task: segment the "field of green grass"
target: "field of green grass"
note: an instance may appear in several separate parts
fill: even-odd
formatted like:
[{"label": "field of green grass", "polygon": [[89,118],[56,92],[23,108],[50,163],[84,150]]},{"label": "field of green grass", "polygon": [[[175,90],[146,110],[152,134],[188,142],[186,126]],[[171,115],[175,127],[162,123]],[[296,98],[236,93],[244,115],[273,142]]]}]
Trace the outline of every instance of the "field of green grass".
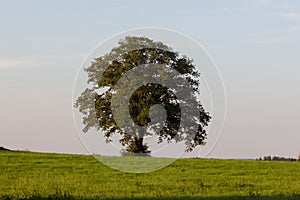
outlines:
[{"label": "field of green grass", "polygon": [[23,152],[7,151],[0,151],[0,199],[27,199],[31,200],[72,199],[92,200],[101,199],[112,199],[116,200],[123,199],[127,200],[131,199],[135,200],[140,199],[152,200],[156,199],[169,200],[173,199],[182,200],[186,199],[191,200],[201,199],[206,200],[240,200],[244,199],[271,200],[300,200],[300,162],[282,162],[248,161],[206,159],[179,159],[169,166],[154,172],[146,173],[127,173],[111,169],[100,162],[92,156],[68,155]]}]

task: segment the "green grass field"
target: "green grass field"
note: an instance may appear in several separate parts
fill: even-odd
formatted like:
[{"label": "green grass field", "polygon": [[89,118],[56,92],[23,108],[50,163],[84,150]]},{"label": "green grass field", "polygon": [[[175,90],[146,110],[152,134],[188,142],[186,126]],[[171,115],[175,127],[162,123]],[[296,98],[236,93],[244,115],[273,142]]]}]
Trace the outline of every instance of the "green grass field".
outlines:
[{"label": "green grass field", "polygon": [[111,169],[100,162],[92,156],[88,156],[53,154],[8,151],[0,151],[0,199],[39,199],[43,200],[54,199],[80,199],[85,200],[108,199],[131,199],[135,200],[140,199],[161,199],[168,200],[175,199],[182,200],[187,199],[194,200],[198,199],[209,200],[233,200],[246,199],[271,200],[300,199],[300,162],[282,162],[248,161],[206,159],[179,159],[169,166],[154,172],[148,173],[127,173]]}]

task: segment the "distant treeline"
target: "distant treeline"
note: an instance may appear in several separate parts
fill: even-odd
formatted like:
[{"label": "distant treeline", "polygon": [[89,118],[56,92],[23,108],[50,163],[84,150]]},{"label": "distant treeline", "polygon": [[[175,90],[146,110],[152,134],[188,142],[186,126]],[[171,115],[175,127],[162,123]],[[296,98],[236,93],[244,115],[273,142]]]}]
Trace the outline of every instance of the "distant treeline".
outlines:
[{"label": "distant treeline", "polygon": [[[263,156],[265,157],[260,157],[256,160],[271,161],[286,161],[293,162],[297,161],[297,159],[295,158],[289,158],[277,156],[272,156],[274,157],[270,156]],[[300,155],[298,160],[298,161],[300,161]]]},{"label": "distant treeline", "polygon": [[10,151],[10,150],[2,146],[0,146],[0,151]]}]

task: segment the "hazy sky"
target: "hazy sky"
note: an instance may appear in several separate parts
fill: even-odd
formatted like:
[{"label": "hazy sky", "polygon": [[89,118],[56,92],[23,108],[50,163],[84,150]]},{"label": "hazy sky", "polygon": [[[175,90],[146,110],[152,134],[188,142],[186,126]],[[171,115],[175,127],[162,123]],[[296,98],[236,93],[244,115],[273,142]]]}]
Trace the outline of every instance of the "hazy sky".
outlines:
[{"label": "hazy sky", "polygon": [[120,1],[29,1],[2,1],[0,8],[0,130],[0,146],[16,149],[28,149],[33,151],[85,153],[74,126],[72,115],[72,88],[77,71],[86,55],[100,42],[117,33],[139,27],[159,27],[177,30],[191,37],[204,46],[219,68],[225,84],[227,99],[227,115],[222,136],[210,156],[226,158],[257,157],[266,155],[297,156],[300,152],[300,134],[299,129],[300,115],[300,1],[270,1],[266,0],[232,1],[126,1]]}]

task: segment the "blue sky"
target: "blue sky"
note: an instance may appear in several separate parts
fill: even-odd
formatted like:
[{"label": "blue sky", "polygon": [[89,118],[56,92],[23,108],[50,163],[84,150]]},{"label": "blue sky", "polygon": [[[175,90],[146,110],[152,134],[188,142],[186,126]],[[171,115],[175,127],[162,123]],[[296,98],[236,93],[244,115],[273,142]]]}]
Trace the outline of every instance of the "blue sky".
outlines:
[{"label": "blue sky", "polygon": [[210,156],[227,158],[240,157],[255,157],[267,155],[297,156],[300,152],[299,144],[300,136],[298,124],[300,123],[300,92],[299,88],[300,82],[300,1],[271,1],[267,0],[243,1],[128,1],[125,5],[124,1],[32,1],[2,1],[0,9],[0,87],[1,92],[0,117],[0,145],[16,149],[29,149],[35,151],[46,151],[80,153],[85,152],[75,130],[72,117],[72,88],[77,71],[86,55],[99,43],[111,36],[120,32],[139,27],[156,27],[167,28],[179,31],[191,37],[204,46],[219,68],[225,84],[228,101],[227,108],[227,116],[222,136]]}]

